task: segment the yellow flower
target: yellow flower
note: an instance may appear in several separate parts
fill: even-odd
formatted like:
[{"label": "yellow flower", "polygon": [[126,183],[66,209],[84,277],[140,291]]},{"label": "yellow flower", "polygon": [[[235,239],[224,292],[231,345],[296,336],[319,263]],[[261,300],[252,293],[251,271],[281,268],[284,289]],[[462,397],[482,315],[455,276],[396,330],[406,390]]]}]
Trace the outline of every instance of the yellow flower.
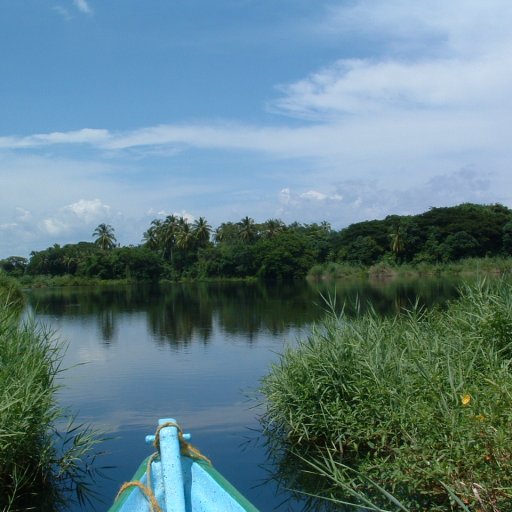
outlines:
[{"label": "yellow flower", "polygon": [[471,401],[471,396],[468,394],[466,394],[461,397],[461,402],[463,406],[467,406],[469,405]]},{"label": "yellow flower", "polygon": [[475,419],[477,419],[479,421],[483,421],[485,420],[485,416],[481,414],[477,415],[476,414]]}]

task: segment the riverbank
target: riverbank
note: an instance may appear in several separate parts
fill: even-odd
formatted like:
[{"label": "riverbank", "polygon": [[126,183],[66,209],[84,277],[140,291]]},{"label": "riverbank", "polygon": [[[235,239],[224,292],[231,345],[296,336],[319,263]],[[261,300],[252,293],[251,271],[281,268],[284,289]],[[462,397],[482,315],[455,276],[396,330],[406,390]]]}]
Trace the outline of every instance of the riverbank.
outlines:
[{"label": "riverbank", "polygon": [[375,278],[390,279],[404,277],[439,276],[445,275],[456,276],[482,276],[489,275],[498,276],[512,273],[512,258],[494,257],[487,258],[469,258],[454,262],[438,263],[431,263],[423,262],[414,264],[410,263],[383,262],[367,267],[345,263],[330,262],[312,267],[308,274],[308,279],[317,280],[333,280],[357,277],[362,278]]},{"label": "riverbank", "polygon": [[[56,394],[59,388],[56,380],[61,371],[62,347],[53,333],[31,321],[20,321],[20,315],[23,304],[21,292],[14,281],[2,277],[0,284],[0,508],[3,512],[33,509],[44,511],[53,511],[65,502],[71,491],[79,501],[88,499],[86,483],[94,470],[88,468],[93,447],[99,440],[88,428],[72,425],[68,412],[59,407]],[[68,427],[58,429],[56,424],[68,421]]]},{"label": "riverbank", "polygon": [[[389,280],[401,278],[444,276],[498,276],[512,273],[512,258],[472,258],[449,263],[431,264],[427,263],[413,264],[381,263],[368,267],[343,263],[330,262],[312,267],[306,276],[309,281],[332,281],[344,279],[384,279]],[[98,278],[66,274],[57,276],[43,275],[24,275],[15,279],[24,288],[38,288],[84,286],[99,286],[126,285],[151,282],[163,284],[204,282],[209,283],[219,283],[256,282],[261,279],[253,276],[245,277],[211,277],[201,278],[185,277],[178,280],[162,279],[150,281],[131,278],[119,279],[102,279]]]},{"label": "riverbank", "polygon": [[[512,442],[509,433],[512,404],[512,287],[503,283],[492,285],[482,283],[464,288],[461,298],[444,310],[414,311],[390,318],[382,318],[371,312],[354,320],[332,314],[295,348],[288,349],[263,381],[262,390],[268,407],[262,422],[270,436],[279,439],[285,449],[307,458],[306,469],[325,477],[330,485],[324,496],[341,504],[343,500],[361,504],[368,498],[379,507],[397,506],[385,496],[384,489],[400,501],[405,510],[448,511],[463,505],[470,510],[506,510],[512,499]],[[312,460],[311,449],[319,451]]]},{"label": "riverbank", "polygon": [[184,278],[177,281],[173,281],[168,279],[162,279],[153,281],[132,279],[103,279],[79,276],[67,275],[53,276],[41,275],[31,276],[27,275],[17,278],[11,278],[17,282],[23,289],[40,288],[75,287],[88,286],[98,287],[119,286],[133,285],[141,283],[166,285],[176,283],[194,283],[198,282],[213,283],[236,283],[241,282],[252,283],[258,281],[256,277],[238,278]]}]

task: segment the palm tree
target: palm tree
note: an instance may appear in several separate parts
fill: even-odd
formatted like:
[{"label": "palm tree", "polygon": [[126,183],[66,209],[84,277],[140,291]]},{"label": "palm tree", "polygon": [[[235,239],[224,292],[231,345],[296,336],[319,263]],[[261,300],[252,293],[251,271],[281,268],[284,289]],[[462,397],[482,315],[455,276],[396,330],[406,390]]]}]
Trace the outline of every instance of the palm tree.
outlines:
[{"label": "palm tree", "polygon": [[187,250],[191,247],[193,242],[195,239],[194,235],[188,222],[185,218],[181,217],[178,220],[178,230],[176,234],[176,245],[178,248]]},{"label": "palm tree", "polygon": [[263,223],[263,235],[267,238],[273,238],[284,230],[285,226],[283,222],[279,219],[270,219]]},{"label": "palm tree", "polygon": [[76,266],[77,262],[77,260],[74,256],[68,255],[67,255],[63,257],[63,263],[65,264],[67,269],[67,273],[69,274],[71,273],[70,271],[71,265],[72,265]]},{"label": "palm tree", "polygon": [[178,221],[174,215],[168,215],[161,225],[160,235],[160,239],[162,250],[162,254],[165,259],[166,254],[169,253],[171,261],[173,260],[173,250],[176,244],[176,235],[178,231]]},{"label": "palm tree", "polygon": [[238,235],[239,227],[238,225],[232,222],[224,222],[215,230],[214,239],[216,243],[231,243],[238,239]]},{"label": "palm tree", "polygon": [[203,217],[199,217],[199,219],[194,222],[193,227],[193,233],[200,246],[204,246],[210,240],[211,226],[207,222],[207,220]]},{"label": "palm tree", "polygon": [[239,227],[238,233],[241,240],[245,242],[251,242],[255,240],[257,236],[257,231],[255,223],[253,219],[247,216],[241,220],[238,224],[238,229]]},{"label": "palm tree", "polygon": [[394,254],[397,261],[400,259],[405,247],[404,246],[404,238],[401,230],[399,225],[397,225],[395,231],[390,235],[391,241],[391,249]]},{"label": "palm tree", "polygon": [[161,221],[156,219],[151,222],[151,226],[148,229],[143,235],[143,241],[147,248],[153,250],[157,250],[160,246],[160,239]]},{"label": "palm tree", "polygon": [[104,250],[111,249],[115,247],[116,238],[114,234],[114,229],[112,226],[102,223],[97,226],[93,234],[96,238],[94,243]]}]

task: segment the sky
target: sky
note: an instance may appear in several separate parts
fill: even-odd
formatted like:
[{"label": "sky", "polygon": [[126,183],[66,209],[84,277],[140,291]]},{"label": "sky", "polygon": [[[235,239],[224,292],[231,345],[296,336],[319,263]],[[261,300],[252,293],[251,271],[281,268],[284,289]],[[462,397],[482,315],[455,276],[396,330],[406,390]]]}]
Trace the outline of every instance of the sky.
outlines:
[{"label": "sky", "polygon": [[97,224],[111,224],[121,245],[139,244],[151,221],[173,213],[193,220],[203,215],[213,227],[248,216],[259,222],[272,218],[305,223],[328,221],[334,229],[392,214],[418,214],[432,207],[452,206],[464,202],[512,206],[512,174],[509,169],[512,153],[512,2],[508,0],[342,0],[10,0],[0,0],[0,256],[24,256],[52,245],[90,241]]}]

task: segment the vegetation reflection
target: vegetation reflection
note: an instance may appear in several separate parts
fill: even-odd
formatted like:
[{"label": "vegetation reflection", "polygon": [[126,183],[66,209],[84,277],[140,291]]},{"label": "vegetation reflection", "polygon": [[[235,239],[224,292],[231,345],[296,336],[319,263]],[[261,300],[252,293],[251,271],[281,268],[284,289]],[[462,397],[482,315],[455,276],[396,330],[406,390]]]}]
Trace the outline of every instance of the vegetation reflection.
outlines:
[{"label": "vegetation reflection", "polygon": [[157,285],[142,284],[138,285],[44,289],[32,290],[27,296],[31,306],[52,316],[74,318],[94,319],[101,339],[106,345],[113,343],[118,337],[118,325],[120,315],[137,312],[145,315],[151,337],[158,345],[167,344],[183,348],[195,340],[207,343],[216,329],[227,335],[241,335],[249,342],[253,342],[260,331],[266,331],[275,336],[283,335],[290,327],[301,328],[318,320],[324,311],[321,295],[336,297],[338,305],[349,316],[366,311],[370,304],[380,315],[391,315],[408,308],[418,300],[420,304],[428,307],[455,298],[457,294],[457,279],[424,278],[387,280],[349,279],[340,281],[271,283],[259,282],[233,283],[172,283]]}]

